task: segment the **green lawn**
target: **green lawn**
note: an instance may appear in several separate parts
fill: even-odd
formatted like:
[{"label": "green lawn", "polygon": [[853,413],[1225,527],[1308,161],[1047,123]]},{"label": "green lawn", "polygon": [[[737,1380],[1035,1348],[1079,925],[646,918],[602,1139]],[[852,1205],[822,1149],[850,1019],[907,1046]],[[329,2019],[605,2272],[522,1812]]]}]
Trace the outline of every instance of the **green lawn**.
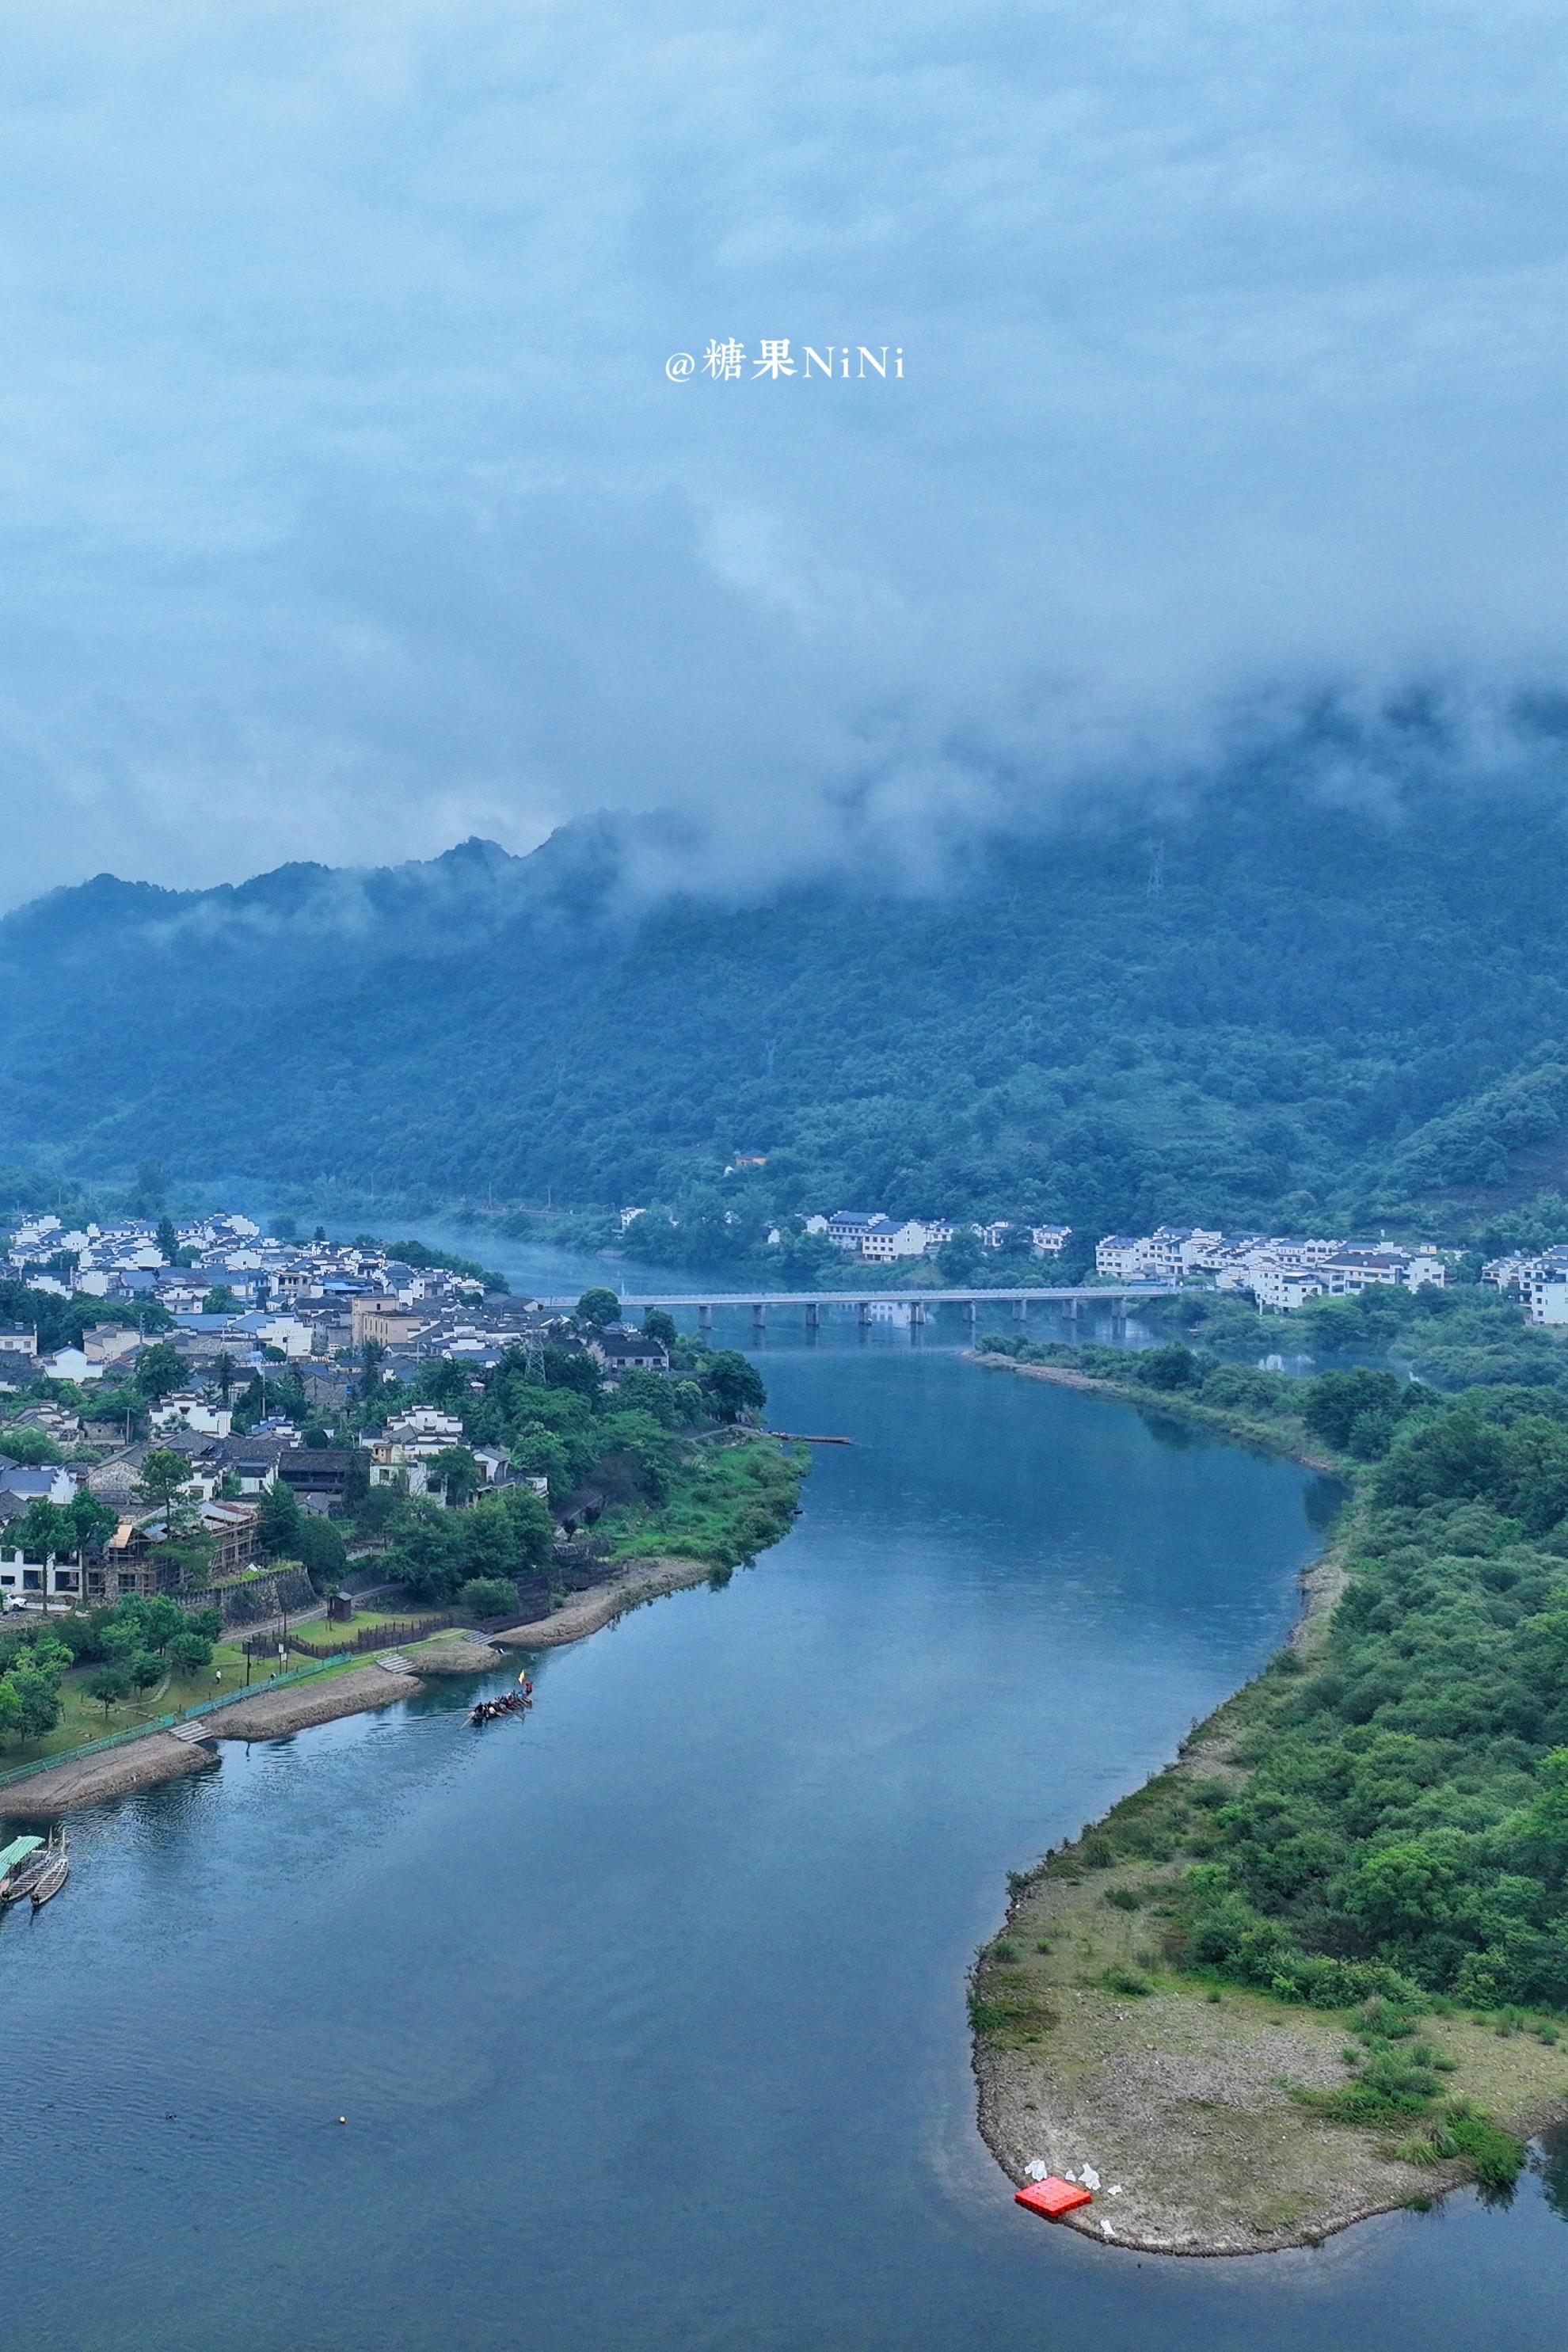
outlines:
[{"label": "green lawn", "polygon": [[[164,1686],[156,1685],[108,1710],[87,1696],[84,1685],[93,1668],[89,1665],[68,1673],[61,1687],[63,1711],[59,1726],[44,1738],[25,1742],[14,1737],[0,1748],[0,1771],[58,1756],[89,1741],[134,1729],[162,1717],[246,1687],[246,1660],[237,1641],[217,1644],[211,1665],[190,1676],[172,1675]],[[252,1686],[266,1680],[277,1668],[263,1658],[251,1661]],[[291,1656],[290,1671],[310,1662]]]}]

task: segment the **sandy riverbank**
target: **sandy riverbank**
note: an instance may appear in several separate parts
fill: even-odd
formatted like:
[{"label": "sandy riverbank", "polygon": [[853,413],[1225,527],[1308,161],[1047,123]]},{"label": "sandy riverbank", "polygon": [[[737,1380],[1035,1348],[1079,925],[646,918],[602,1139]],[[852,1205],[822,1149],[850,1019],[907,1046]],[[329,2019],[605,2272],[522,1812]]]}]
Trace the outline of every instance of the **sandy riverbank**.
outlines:
[{"label": "sandy riverbank", "polygon": [[533,1649],[563,1645],[588,1636],[641,1603],[705,1581],[712,1571],[707,1565],[684,1559],[639,1560],[574,1597],[548,1617],[486,1635],[490,1643],[512,1648]]},{"label": "sandy riverbank", "polygon": [[[978,1958],[973,1992],[982,2015],[973,2050],[981,2133],[1004,2169],[1021,2187],[1037,2162],[1060,2176],[1091,2165],[1102,2183],[1092,2203],[1066,2217],[1083,2234],[1140,2252],[1205,2255],[1260,2252],[1312,2243],[1373,2214],[1440,2196],[1471,2178],[1463,2163],[1410,2166],[1394,2153],[1400,2131],[1333,2124],[1290,2094],[1337,2089],[1350,2080],[1346,2020],[1237,1986],[1211,1987],[1176,1973],[1164,1959],[1161,1939],[1184,1861],[1157,1857],[1179,1843],[1195,1783],[1246,1780],[1237,1754],[1247,1727],[1248,1685],[1193,1736],[1176,1762],[1016,1885],[1002,1933]],[[1458,2013],[1431,2021],[1427,2037],[1450,2066],[1445,2086],[1523,2138],[1568,2117],[1568,2052]],[[1321,1643],[1342,1587],[1354,1520],[1349,1514],[1323,1554],[1302,1576],[1303,1610],[1289,1643],[1308,1654]],[[1060,1369],[981,1356],[977,1360],[1149,1407],[1150,1397]],[[1149,1860],[1111,1862],[1102,1830],[1144,1845]],[[1274,1446],[1320,1470],[1336,1468],[1276,1440]],[[1186,1410],[1230,1435],[1220,1414]]]},{"label": "sandy riverbank", "polygon": [[212,1741],[277,1738],[355,1712],[379,1707],[418,1694],[426,1686],[416,1674],[374,1664],[270,1691],[263,1687],[201,1718],[205,1738],[195,1742],[162,1730],[94,1755],[68,1759],[0,1791],[0,1818],[34,1821],[83,1809],[208,1766],[216,1760]]},{"label": "sandy riverbank", "polygon": [[405,1669],[389,1668],[379,1662],[271,1691],[263,1689],[215,1712],[206,1719],[216,1738],[226,1740],[247,1740],[277,1738],[353,1713],[370,1710],[420,1694],[425,1686],[416,1675]]},{"label": "sandy riverbank", "polygon": [[0,1818],[21,1821],[52,1818],[210,1766],[215,1761],[211,1748],[159,1732],[102,1753],[66,1760],[0,1791]]}]

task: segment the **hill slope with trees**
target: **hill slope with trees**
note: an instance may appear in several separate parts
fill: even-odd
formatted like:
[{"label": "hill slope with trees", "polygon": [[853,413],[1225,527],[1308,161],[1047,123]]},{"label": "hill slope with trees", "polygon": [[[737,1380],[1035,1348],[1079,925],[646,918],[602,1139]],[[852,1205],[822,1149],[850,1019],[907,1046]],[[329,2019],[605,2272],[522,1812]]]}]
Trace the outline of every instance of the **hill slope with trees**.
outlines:
[{"label": "hill slope with trees", "polygon": [[[1472,1229],[1563,1176],[1568,1107],[1568,916],[1530,877],[1553,869],[1561,804],[1542,790],[1468,793],[1429,784],[1375,809],[1334,804],[1301,780],[1235,773],[1158,820],[1131,807],[1032,839],[982,844],[943,897],[916,900],[844,887],[792,887],[742,908],[631,896],[637,824],[608,819],[571,826],[523,859],[475,841],[427,864],[356,874],[291,865],[238,887],[179,894],[104,877],[24,907],[0,922],[1,1061],[11,1160],[39,1155],[99,1178],[154,1157],[188,1180],[242,1174],[273,1186],[439,1202],[676,1205],[687,1258],[734,1253],[770,1219],[847,1202],[921,1213],[1052,1217],[1094,1232],[1172,1219],[1290,1227],[1432,1222],[1446,1232]],[[765,1156],[766,1167],[722,1175],[735,1153]]]}]

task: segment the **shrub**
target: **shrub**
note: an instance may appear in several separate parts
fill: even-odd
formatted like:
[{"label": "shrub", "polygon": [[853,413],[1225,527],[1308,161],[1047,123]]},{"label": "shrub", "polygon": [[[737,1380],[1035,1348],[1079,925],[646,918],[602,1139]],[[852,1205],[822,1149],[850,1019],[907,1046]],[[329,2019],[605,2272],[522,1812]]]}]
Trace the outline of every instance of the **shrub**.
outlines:
[{"label": "shrub", "polygon": [[517,1587],[506,1580],[479,1578],[468,1580],[460,1587],[456,1597],[459,1611],[482,1618],[494,1617],[515,1612],[519,1605]]}]

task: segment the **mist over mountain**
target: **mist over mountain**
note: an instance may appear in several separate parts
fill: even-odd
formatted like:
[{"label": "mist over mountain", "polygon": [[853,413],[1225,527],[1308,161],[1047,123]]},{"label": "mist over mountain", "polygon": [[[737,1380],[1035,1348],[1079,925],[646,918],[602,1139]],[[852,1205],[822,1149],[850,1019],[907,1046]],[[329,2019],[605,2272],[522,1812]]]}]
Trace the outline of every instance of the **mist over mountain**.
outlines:
[{"label": "mist over mountain", "polygon": [[[1562,793],[1546,772],[1479,793],[1438,775],[1354,792],[1318,768],[1241,768],[1159,805],[1118,803],[1047,832],[986,838],[938,894],[799,885],[739,906],[646,889],[647,856],[674,862],[679,829],[645,818],[579,821],[523,858],[473,839],[430,861],[364,872],[289,864],[237,887],[177,893],[104,876],[23,907],[0,922],[0,1067],[8,1160],[37,1153],[98,1178],[157,1157],[187,1180],[242,1172],[264,1183],[498,1202],[734,1204],[742,1222],[855,1202],[900,1212],[1029,1213],[1099,1229],[1168,1217],[1293,1226],[1417,1221],[1457,1234],[1563,1174],[1568,1097],[1568,917],[1553,880],[1565,847]],[[724,1178],[735,1152],[766,1155],[763,1171]]]},{"label": "mist over mountain", "polygon": [[[922,888],[956,845],[1035,824],[1056,803],[1215,763],[1274,705],[1345,694],[1372,714],[1409,678],[1447,680],[1479,769],[1514,696],[1568,680],[1568,572],[1563,564],[1565,163],[1562,58],[1533,0],[1322,0],[1310,11],[1195,0],[1023,11],[928,0],[853,13],[826,0],[677,1],[646,13],[589,0],[395,0],[142,12],[68,0],[11,12],[0,127],[5,554],[0,581],[0,907],[105,866],[184,888],[309,856],[335,866],[425,857],[473,834],[523,851],[603,806],[676,811],[688,836],[662,882],[733,896],[849,873]],[[805,351],[902,350],[902,377],[809,368]],[[700,364],[712,338],[746,353],[722,382]],[[788,343],[788,374],[762,366],[763,339]]]}]

